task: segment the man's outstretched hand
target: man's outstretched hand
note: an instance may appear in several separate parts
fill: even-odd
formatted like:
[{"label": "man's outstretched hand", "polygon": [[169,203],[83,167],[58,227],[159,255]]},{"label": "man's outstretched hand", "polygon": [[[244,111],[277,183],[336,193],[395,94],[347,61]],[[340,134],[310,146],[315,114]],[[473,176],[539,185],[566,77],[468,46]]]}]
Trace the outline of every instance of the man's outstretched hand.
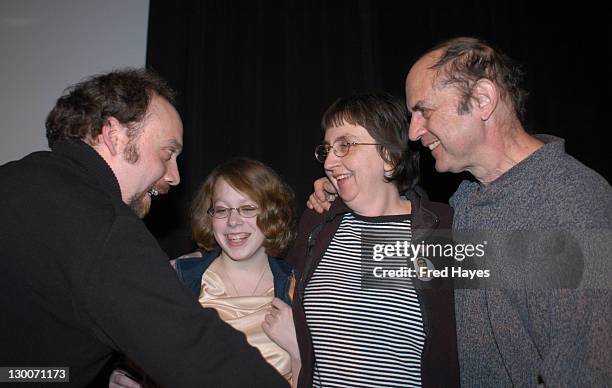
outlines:
[{"label": "man's outstretched hand", "polygon": [[310,195],[306,205],[309,208],[319,213],[322,213],[329,210],[332,202],[337,198],[337,194],[335,188],[331,183],[325,176],[316,180],[313,184],[314,188],[314,192]]}]

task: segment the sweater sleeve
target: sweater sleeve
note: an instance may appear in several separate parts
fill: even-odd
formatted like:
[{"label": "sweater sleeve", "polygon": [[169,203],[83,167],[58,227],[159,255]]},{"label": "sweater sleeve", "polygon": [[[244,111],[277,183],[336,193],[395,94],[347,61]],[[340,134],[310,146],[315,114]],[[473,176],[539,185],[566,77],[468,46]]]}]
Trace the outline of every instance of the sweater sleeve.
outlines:
[{"label": "sweater sleeve", "polygon": [[612,342],[610,334],[612,315],[611,311],[612,295],[609,290],[589,290],[550,290],[539,295],[550,308],[551,327],[549,331],[550,337],[550,348],[542,355],[543,359],[538,373],[545,386],[571,386],[594,387],[606,386],[612,379]]},{"label": "sweater sleeve", "polygon": [[[575,181],[583,183],[565,189],[564,196],[559,200],[557,217],[560,223],[570,234],[578,249],[573,258],[578,255],[582,258],[582,272],[575,274],[578,278],[575,290],[554,290],[546,294],[551,328],[550,335],[550,349],[544,354],[540,374],[547,386],[573,386],[596,387],[609,385],[612,380],[612,310],[612,220],[612,190],[607,182],[588,169]],[[562,264],[571,260],[560,256],[555,262]]]},{"label": "sweater sleeve", "polygon": [[548,313],[550,342],[549,350],[543,355],[543,360],[539,373],[546,386],[576,386],[593,387],[606,386],[612,379],[612,304],[612,289],[610,285],[610,268],[612,253],[611,247],[612,241],[609,230],[578,230],[573,235],[579,243],[584,265],[580,281],[575,289],[555,289],[542,292],[540,296],[540,308],[534,314]]},{"label": "sweater sleeve", "polygon": [[182,286],[157,243],[140,221],[134,217],[120,216],[114,221],[101,251],[82,262],[87,270],[83,280],[76,280],[77,294],[84,295],[79,301],[84,320],[100,340],[133,360],[161,385],[171,387],[240,387],[249,386],[272,387],[284,387],[288,384],[263,358],[260,353],[246,342],[245,336],[222,321],[214,309],[203,309],[186,287]]},{"label": "sweater sleeve", "polygon": [[299,222],[297,236],[291,248],[288,252],[286,259],[295,269],[298,278],[300,277],[303,269],[308,246],[308,241],[309,235],[313,228],[316,226],[317,216],[312,210],[306,209],[302,215]]}]

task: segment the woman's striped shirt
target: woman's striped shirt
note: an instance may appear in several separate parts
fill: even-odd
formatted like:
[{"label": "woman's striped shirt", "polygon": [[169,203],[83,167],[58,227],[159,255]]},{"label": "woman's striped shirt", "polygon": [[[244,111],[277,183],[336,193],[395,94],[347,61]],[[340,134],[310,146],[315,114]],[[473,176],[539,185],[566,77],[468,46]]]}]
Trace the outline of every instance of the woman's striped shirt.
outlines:
[{"label": "woman's striped shirt", "polygon": [[[317,387],[421,387],[421,355],[425,339],[418,297],[409,278],[403,279],[403,285],[380,283],[372,283],[372,266],[378,263],[372,261],[372,244],[394,244],[398,241],[411,241],[410,215],[373,217],[364,217],[350,213],[345,216],[305,289],[304,306],[314,349],[315,361],[313,385]],[[406,257],[384,258],[384,268],[396,268],[413,264]]]}]

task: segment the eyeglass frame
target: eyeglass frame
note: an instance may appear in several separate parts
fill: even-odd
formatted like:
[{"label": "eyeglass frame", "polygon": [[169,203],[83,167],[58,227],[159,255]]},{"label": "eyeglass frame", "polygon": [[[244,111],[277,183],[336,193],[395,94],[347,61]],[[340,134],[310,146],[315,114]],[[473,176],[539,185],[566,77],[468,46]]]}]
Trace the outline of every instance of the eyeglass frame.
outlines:
[{"label": "eyeglass frame", "polygon": [[[374,145],[381,146],[381,143],[369,143],[355,142],[351,142],[345,139],[338,139],[331,144],[320,144],[316,146],[314,152],[315,158],[318,162],[323,163],[329,154],[330,148],[337,157],[341,158],[345,156],[349,153],[352,146],[359,145]],[[347,152],[341,155],[337,152],[336,148],[336,144],[340,142],[345,142],[347,147]],[[325,156],[322,161],[319,159],[318,154],[319,149],[325,149]]]},{"label": "eyeglass frame", "polygon": [[[226,219],[230,217],[233,210],[235,210],[240,217],[245,218],[253,218],[259,215],[260,208],[256,206],[250,205],[245,205],[237,207],[224,207],[220,206],[218,207],[228,211],[227,216],[223,217],[216,217],[215,214],[216,214],[215,207],[210,207],[206,212],[210,217],[217,219]],[[253,210],[257,211],[254,215],[250,216],[246,216],[242,214],[244,208],[255,209]]]}]

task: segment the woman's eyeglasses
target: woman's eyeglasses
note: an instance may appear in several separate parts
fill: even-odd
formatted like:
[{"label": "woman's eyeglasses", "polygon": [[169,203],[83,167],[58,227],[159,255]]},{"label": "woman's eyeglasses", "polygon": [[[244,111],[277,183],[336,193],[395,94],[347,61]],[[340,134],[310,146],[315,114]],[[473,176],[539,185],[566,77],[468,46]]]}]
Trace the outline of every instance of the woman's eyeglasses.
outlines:
[{"label": "woman's eyeglasses", "polygon": [[377,143],[370,143],[350,142],[345,139],[340,139],[335,141],[332,145],[327,144],[323,144],[319,145],[315,148],[315,157],[318,162],[324,163],[331,149],[337,157],[343,157],[347,155],[350,150],[351,146],[366,145],[381,145]]},{"label": "woman's eyeglasses", "polygon": [[229,217],[232,211],[234,210],[242,217],[247,218],[251,218],[257,216],[260,208],[250,205],[245,205],[239,207],[231,208],[218,206],[212,207],[206,212],[211,216],[218,219],[223,219]]}]

